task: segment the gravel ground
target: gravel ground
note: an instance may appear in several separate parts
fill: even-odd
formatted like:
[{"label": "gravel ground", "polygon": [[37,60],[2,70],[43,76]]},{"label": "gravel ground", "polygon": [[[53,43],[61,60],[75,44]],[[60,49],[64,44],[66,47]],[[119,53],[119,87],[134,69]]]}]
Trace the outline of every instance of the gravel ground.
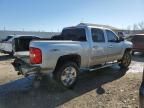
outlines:
[{"label": "gravel ground", "polygon": [[139,106],[139,88],[141,83],[142,73],[142,68],[144,60],[144,56],[137,53],[134,57],[133,55],[133,60],[129,70],[120,70],[118,66],[115,66],[99,70],[100,71],[88,72],[82,73],[80,77],[78,82],[73,90],[67,90],[63,88],[58,85],[53,81],[48,78],[45,78],[42,82],[42,84],[40,88],[36,89],[32,88],[31,83],[32,85],[33,77],[23,78],[23,76],[17,76],[17,74],[14,70],[10,63],[14,60],[14,59],[7,55],[2,55],[1,53],[0,58],[0,108],[52,108],[56,107],[61,108],[138,108]]}]

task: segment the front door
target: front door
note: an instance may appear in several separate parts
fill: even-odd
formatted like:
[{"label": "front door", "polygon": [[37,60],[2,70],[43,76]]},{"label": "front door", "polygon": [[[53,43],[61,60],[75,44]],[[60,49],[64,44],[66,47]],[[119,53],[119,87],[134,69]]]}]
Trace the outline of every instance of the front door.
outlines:
[{"label": "front door", "polygon": [[106,30],[107,37],[108,43],[107,44],[107,48],[108,56],[107,61],[111,61],[121,59],[118,57],[121,57],[121,53],[123,48],[122,49],[123,45],[122,46],[123,43],[122,42],[118,42],[118,36],[110,30]]}]

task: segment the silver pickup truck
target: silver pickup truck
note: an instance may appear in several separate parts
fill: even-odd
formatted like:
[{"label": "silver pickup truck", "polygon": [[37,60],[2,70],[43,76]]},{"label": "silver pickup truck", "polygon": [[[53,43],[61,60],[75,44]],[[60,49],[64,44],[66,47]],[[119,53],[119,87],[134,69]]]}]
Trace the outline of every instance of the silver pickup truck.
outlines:
[{"label": "silver pickup truck", "polygon": [[31,41],[28,50],[29,48],[29,54],[28,52],[25,56],[18,53],[15,55],[16,59],[13,63],[15,69],[19,71],[18,73],[27,76],[33,73],[38,75],[43,74],[49,74],[53,78],[60,84],[68,88],[69,88],[73,87],[76,82],[80,72],[85,70],[87,71],[91,71],[99,69],[106,67],[111,66],[115,63],[120,64],[118,65],[122,68],[128,68],[131,62],[131,57],[132,43],[123,39],[123,38],[118,37],[113,31],[107,28],[100,27],[88,25],[89,24],[81,24],[72,27],[68,27],[63,29],[61,34],[56,36],[55,36],[48,40],[37,40]]}]

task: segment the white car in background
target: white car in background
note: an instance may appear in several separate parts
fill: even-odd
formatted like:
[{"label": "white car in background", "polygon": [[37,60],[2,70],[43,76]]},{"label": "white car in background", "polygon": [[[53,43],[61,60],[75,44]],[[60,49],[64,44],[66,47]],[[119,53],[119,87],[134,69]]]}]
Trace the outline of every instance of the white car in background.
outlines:
[{"label": "white car in background", "polygon": [[15,51],[15,47],[20,47],[22,46],[17,46],[18,44],[16,46],[15,41],[15,40],[19,40],[16,42],[19,43],[20,42],[19,39],[27,39],[27,37],[29,41],[27,41],[26,40],[24,44],[26,44],[26,42],[30,43],[29,42],[33,39],[37,39],[35,38],[39,39],[39,37],[32,35],[10,35],[8,36],[4,39],[1,40],[0,45],[0,51],[1,53],[5,53],[8,54],[13,55]]},{"label": "white car in background", "polygon": [[4,53],[12,54],[13,50],[12,52],[12,40],[13,40],[15,36],[13,35],[9,35],[11,36],[8,36],[4,39],[1,40],[0,45],[0,50],[3,54]]}]

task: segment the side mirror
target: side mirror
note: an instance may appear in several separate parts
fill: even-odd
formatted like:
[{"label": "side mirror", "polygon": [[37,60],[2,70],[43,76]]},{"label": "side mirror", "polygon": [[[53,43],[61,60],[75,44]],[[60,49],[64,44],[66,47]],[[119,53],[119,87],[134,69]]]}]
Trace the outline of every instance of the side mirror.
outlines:
[{"label": "side mirror", "polygon": [[119,37],[118,41],[120,42],[125,40],[124,39],[123,37]]}]

